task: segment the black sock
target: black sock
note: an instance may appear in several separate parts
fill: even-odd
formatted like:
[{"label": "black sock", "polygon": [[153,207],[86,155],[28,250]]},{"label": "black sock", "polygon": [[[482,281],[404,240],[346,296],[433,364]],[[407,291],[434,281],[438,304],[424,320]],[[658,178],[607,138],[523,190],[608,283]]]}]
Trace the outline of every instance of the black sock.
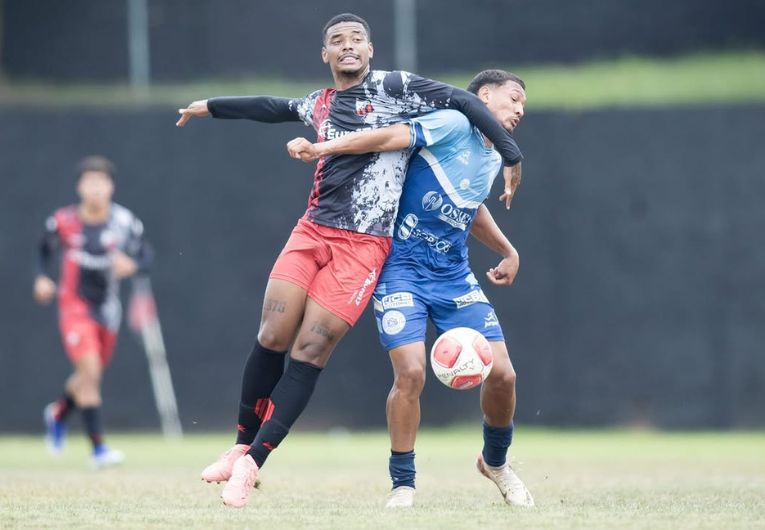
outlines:
[{"label": "black sock", "polygon": [[290,359],[286,372],[274,389],[271,398],[273,402],[273,413],[268,421],[264,422],[251,446],[249,453],[253,458],[258,466],[262,467],[270,452],[277,447],[286,436],[294,423],[305,408],[312,394],[322,369],[310,363]]},{"label": "black sock", "polygon": [[55,420],[61,422],[65,421],[68,416],[72,411],[76,409],[76,404],[73,398],[69,392],[65,391],[61,398],[59,398],[56,402],[57,407],[53,415]]},{"label": "black sock", "polygon": [[237,427],[238,431],[236,443],[250,445],[254,439],[262,423],[268,419],[273,411],[273,405],[270,398],[272,392],[282,376],[284,369],[285,352],[277,352],[265,348],[256,340],[255,345],[247,360],[244,368]]},{"label": "black sock", "polygon": [[90,439],[94,450],[96,453],[100,450],[103,443],[102,437],[103,433],[101,424],[100,411],[100,407],[83,407],[81,411],[85,429],[87,435]]}]

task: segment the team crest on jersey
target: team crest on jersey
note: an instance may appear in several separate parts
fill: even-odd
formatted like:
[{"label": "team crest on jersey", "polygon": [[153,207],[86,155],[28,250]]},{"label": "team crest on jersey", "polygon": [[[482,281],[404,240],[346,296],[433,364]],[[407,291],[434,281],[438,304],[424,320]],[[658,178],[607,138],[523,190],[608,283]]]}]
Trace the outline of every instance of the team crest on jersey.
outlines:
[{"label": "team crest on jersey", "polygon": [[440,208],[443,203],[443,198],[438,192],[434,191],[430,191],[423,196],[422,201],[422,206],[425,211],[432,211]]},{"label": "team crest on jersey", "polygon": [[384,332],[389,335],[395,335],[401,332],[404,328],[406,324],[406,318],[404,314],[396,310],[392,310],[386,312],[382,317],[382,327]]},{"label": "team crest on jersey", "polygon": [[362,117],[374,111],[374,108],[370,100],[358,100],[357,98],[355,105],[356,109],[355,114]]}]

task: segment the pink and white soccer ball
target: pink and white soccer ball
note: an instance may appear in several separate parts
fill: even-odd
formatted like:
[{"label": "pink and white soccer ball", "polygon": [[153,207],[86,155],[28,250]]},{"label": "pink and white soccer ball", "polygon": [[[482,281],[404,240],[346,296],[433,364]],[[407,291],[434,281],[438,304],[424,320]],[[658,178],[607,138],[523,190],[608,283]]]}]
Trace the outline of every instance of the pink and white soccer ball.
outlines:
[{"label": "pink and white soccer ball", "polygon": [[485,337],[479,332],[467,327],[458,327],[445,332],[437,338],[432,347],[430,356],[432,369],[439,380],[448,387],[461,390],[473,388],[481,384],[490,373],[493,363],[493,355],[489,344]]}]

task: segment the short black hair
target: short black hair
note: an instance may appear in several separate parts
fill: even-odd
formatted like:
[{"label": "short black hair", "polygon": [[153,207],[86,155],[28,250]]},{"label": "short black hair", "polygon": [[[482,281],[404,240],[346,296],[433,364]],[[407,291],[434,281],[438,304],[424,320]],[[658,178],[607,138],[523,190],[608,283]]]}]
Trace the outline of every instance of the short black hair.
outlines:
[{"label": "short black hair", "polygon": [[325,25],[322,32],[322,43],[326,43],[327,33],[330,27],[342,22],[355,22],[361,24],[364,28],[366,32],[368,40],[371,40],[371,30],[369,24],[361,17],[352,13],[342,13],[332,17]]},{"label": "short black hair", "polygon": [[103,156],[97,155],[89,155],[80,160],[76,167],[76,181],[79,182],[83,174],[90,171],[108,174],[111,179],[114,180],[116,169],[115,165],[110,160]]},{"label": "short black hair", "polygon": [[517,83],[525,90],[525,84],[521,78],[510,72],[497,69],[488,69],[477,74],[470,83],[466,89],[476,95],[480,89],[486,85],[494,85],[501,86],[510,81]]}]

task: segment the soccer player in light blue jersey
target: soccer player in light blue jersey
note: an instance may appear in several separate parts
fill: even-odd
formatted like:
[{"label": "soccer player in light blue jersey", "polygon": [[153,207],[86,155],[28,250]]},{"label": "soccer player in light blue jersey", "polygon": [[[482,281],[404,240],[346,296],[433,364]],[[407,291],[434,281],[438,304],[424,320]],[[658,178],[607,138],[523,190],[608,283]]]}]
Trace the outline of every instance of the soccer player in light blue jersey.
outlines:
[{"label": "soccer player in light blue jersey", "polygon": [[[435,324],[438,334],[461,325],[481,332],[489,340],[494,356],[493,369],[481,388],[484,446],[476,464],[480,472],[495,482],[508,505],[533,506],[532,496],[508,464],[506,456],[512,440],[516,377],[498,318],[470,268],[466,241],[469,232],[502,257],[498,265],[487,272],[488,281],[500,285],[511,285],[518,268],[518,253],[496,224],[484,203],[503,162],[488,140],[459,111],[441,110],[390,127],[355,133],[315,145],[300,137],[287,144],[291,156],[306,161],[343,154],[404,150],[412,151],[396,219],[392,248],[374,293],[374,310],[383,347],[389,352],[396,377],[386,405],[391,442],[390,472],[393,484],[387,507],[404,507],[413,505],[415,480],[414,445],[420,418],[419,398],[425,382],[426,364],[425,334],[428,317]],[[467,89],[477,95],[507,130],[512,131],[522,119],[526,98],[524,82],[516,75],[500,70],[485,70],[475,77]],[[517,168],[507,175],[504,199],[508,207],[521,176]]]}]

